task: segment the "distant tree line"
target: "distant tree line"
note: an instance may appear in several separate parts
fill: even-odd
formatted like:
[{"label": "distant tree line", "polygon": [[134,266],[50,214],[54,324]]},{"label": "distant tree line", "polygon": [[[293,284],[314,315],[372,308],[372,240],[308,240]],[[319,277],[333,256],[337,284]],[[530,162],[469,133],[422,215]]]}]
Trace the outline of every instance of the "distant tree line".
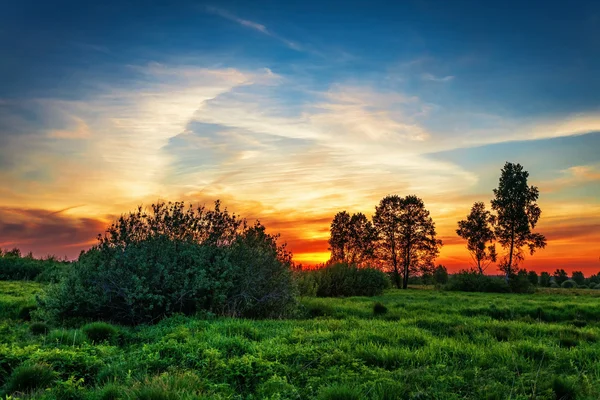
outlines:
[{"label": "distant tree line", "polygon": [[[443,242],[437,238],[435,224],[422,199],[414,195],[403,197],[396,195],[388,195],[379,202],[371,219],[362,213],[351,214],[344,210],[335,215],[330,227],[329,249],[332,257],[326,264],[345,263],[361,267],[374,266],[388,272],[396,288],[407,288],[408,284],[418,278],[421,283],[442,285],[448,282],[448,272],[442,265],[434,266]],[[527,252],[531,255],[546,246],[546,236],[534,231],[542,213],[537,203],[539,196],[538,187],[528,185],[529,173],[519,164],[507,162],[501,170],[498,186],[493,192],[490,211],[482,201],[475,202],[466,218],[458,222],[457,235],[466,240],[467,249],[473,260],[473,267],[466,269],[463,273],[484,275],[491,264],[498,263],[498,267],[505,275],[506,287],[516,291],[523,291],[518,286],[553,286],[570,285],[569,281],[574,282],[576,287],[596,283],[583,278],[582,272],[575,272],[571,281],[562,270],[557,270],[553,276],[544,272],[539,277],[535,271],[527,271],[519,267]],[[499,255],[498,246],[503,250]],[[482,281],[487,278],[475,278]]]}]

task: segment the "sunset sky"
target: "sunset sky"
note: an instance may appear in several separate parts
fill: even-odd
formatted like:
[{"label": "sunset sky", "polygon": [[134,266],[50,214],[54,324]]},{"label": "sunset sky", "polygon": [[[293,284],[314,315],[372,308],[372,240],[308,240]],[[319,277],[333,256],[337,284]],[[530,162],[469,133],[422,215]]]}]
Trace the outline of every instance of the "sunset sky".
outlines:
[{"label": "sunset sky", "polygon": [[600,272],[600,1],[400,1],[396,2],[260,1],[171,2],[163,1],[22,1],[3,2],[0,20],[0,248],[18,247],[39,257],[51,253],[72,258],[96,242],[95,238],[116,215],[160,199],[208,204],[219,198],[229,210],[262,222],[288,242],[296,261],[309,265],[328,259],[329,223],[337,211],[373,213],[378,200],[389,194],[420,196],[431,213],[444,244],[439,261],[453,270],[472,265],[464,243],[455,233],[457,221],[466,215],[474,201],[490,202],[504,161],[519,162],[530,172],[530,183],[539,187],[542,215],[537,231],[548,236],[548,247],[524,261],[524,268],[551,271],[581,269],[587,274]]}]

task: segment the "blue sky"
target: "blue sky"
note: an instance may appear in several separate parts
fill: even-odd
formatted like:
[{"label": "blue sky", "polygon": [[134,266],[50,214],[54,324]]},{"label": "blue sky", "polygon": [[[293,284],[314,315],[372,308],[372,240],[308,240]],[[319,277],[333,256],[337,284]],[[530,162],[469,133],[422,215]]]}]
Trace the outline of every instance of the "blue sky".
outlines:
[{"label": "blue sky", "polygon": [[[61,210],[72,235],[36,248],[35,228],[27,229],[16,239],[0,232],[0,247],[17,244],[43,253],[57,247],[71,254],[90,244],[81,219],[94,217],[101,223],[136,204],[162,198],[207,201],[220,197],[251,217],[263,217],[280,229],[300,259],[309,262],[325,258],[328,218],[343,208],[370,213],[383,195],[416,193],[426,199],[448,244],[443,255],[451,262],[462,263],[458,243],[452,248],[454,225],[474,200],[488,201],[504,161],[522,162],[541,191],[549,231],[566,228],[597,232],[600,216],[600,137],[600,3],[591,1],[559,2],[406,1],[402,2],[253,1],[185,2],[152,1],[57,2],[23,1],[5,5],[0,19],[0,176],[7,185],[1,190],[0,215],[14,227],[29,217],[25,210]],[[592,235],[575,244],[559,236],[544,257],[559,257],[566,245],[585,247],[576,265],[595,266],[590,248],[596,237]],[[585,209],[595,215],[591,226],[580,222]]]}]

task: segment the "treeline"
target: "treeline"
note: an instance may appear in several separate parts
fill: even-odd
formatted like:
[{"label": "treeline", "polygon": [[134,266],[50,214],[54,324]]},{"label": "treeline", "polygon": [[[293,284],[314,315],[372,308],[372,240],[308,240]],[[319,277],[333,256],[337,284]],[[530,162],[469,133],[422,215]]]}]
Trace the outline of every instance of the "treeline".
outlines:
[{"label": "treeline", "polygon": [[59,281],[70,265],[70,261],[57,259],[55,256],[48,256],[44,258],[34,258],[32,253],[23,256],[21,252],[17,247],[10,250],[4,250],[0,249],[0,281],[9,280],[28,280],[46,283]]},{"label": "treeline", "polygon": [[[432,276],[436,268],[435,261],[443,244],[437,237],[435,224],[421,199],[414,195],[403,197],[389,194],[379,202],[371,219],[361,213],[349,214],[346,210],[335,214],[330,227],[329,247],[331,258],[327,264],[346,263],[362,267],[369,266],[378,268],[389,273],[396,287],[406,289],[413,276]],[[494,189],[491,210],[486,210],[484,202],[476,202],[466,219],[458,222],[457,234],[466,240],[467,248],[473,259],[475,271],[482,276],[490,264],[499,261],[498,268],[505,273],[506,281],[519,280],[519,264],[524,260],[526,251],[533,255],[536,250],[546,246],[546,237],[533,231],[541,215],[541,210],[537,203],[539,192],[537,187],[528,185],[528,173],[521,165],[507,162],[501,171],[498,187]],[[500,245],[504,251],[503,257],[498,256],[496,244]]]}]

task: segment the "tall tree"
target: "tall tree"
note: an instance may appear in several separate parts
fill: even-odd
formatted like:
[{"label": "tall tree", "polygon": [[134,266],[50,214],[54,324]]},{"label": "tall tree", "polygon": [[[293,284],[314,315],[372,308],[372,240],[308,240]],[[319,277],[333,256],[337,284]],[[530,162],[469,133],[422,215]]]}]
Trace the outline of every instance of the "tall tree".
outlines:
[{"label": "tall tree", "polygon": [[422,200],[414,195],[410,195],[403,198],[396,195],[391,195],[382,199],[376,209],[373,222],[378,234],[378,253],[382,262],[390,268],[397,288],[407,288],[410,273],[417,272],[425,266],[431,266],[439,253],[442,242],[436,238],[435,225]]},{"label": "tall tree", "polygon": [[519,262],[524,259],[522,248],[527,246],[531,255],[538,249],[546,247],[546,239],[544,235],[532,232],[540,218],[541,210],[536,202],[539,196],[538,187],[528,185],[527,181],[529,174],[521,165],[507,162],[501,171],[498,188],[493,190],[495,198],[491,201],[492,208],[497,214],[495,229],[496,240],[509,252],[501,265],[501,269],[506,273],[507,279],[511,276]]},{"label": "tall tree", "polygon": [[458,228],[456,231],[458,235],[467,241],[467,248],[477,267],[481,275],[491,262],[495,262],[497,257],[495,245],[491,242],[496,238],[492,228],[495,223],[495,218],[490,211],[486,211],[484,202],[475,202],[472,208],[466,219],[458,222]]},{"label": "tall tree", "polygon": [[331,253],[331,261],[336,261],[345,262],[346,260],[348,247],[350,240],[350,223],[351,215],[345,211],[341,211],[335,215],[330,227],[329,249]]},{"label": "tall tree", "polygon": [[331,252],[331,261],[342,262],[360,265],[366,262],[372,258],[373,250],[373,243],[376,238],[375,230],[372,224],[362,212],[351,215],[345,211],[341,211],[335,216],[331,224],[330,231],[329,248]]}]

